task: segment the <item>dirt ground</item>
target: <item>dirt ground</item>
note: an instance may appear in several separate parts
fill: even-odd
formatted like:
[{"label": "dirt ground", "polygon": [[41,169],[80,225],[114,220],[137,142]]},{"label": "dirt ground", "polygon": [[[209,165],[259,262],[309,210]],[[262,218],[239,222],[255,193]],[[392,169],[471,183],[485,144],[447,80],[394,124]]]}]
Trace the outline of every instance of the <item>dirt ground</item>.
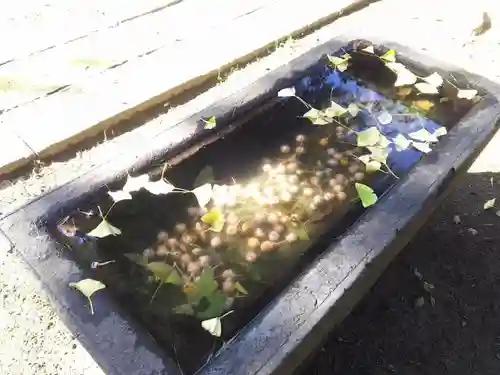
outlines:
[{"label": "dirt ground", "polygon": [[[390,266],[373,289],[361,302],[347,319],[335,330],[319,352],[315,354],[301,371],[301,375],[354,374],[500,374],[500,328],[497,317],[500,301],[500,219],[495,214],[496,209],[485,212],[482,207],[485,201],[493,197],[500,199],[500,159],[497,152],[500,140],[497,135],[460,184],[411,243]],[[441,59],[452,61],[496,81],[500,82],[500,19],[493,0],[478,0],[461,4],[453,0],[411,2],[398,0],[384,0],[362,11],[321,29],[305,38],[287,43],[268,56],[232,74],[222,83],[201,94],[186,104],[171,108],[141,127],[121,136],[132,143],[168,121],[173,121],[230,93],[303,52],[349,29],[368,26],[390,39]],[[0,260],[0,373],[8,375],[47,374],[101,374],[101,371],[78,341],[78,337],[70,333],[54,313],[43,291],[38,290],[32,276],[14,254],[2,252]],[[24,176],[0,183],[0,212],[5,213],[50,189],[65,182],[118,152],[112,139],[92,148],[79,152],[63,160],[42,166]],[[471,38],[471,30],[479,24],[483,11],[489,11],[494,26],[481,37]]]}]

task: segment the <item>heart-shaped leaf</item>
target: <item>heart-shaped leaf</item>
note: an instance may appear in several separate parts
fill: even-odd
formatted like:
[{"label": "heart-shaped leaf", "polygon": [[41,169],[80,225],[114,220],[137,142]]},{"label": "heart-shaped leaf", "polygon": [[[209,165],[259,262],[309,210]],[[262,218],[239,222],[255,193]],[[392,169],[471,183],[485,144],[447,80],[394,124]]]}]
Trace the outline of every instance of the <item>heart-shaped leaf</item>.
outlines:
[{"label": "heart-shaped leaf", "polygon": [[347,109],[332,101],[330,107],[326,109],[325,108],[324,114],[328,117],[330,118],[337,117],[344,115],[347,111]]},{"label": "heart-shaped leaf", "polygon": [[357,146],[361,147],[372,146],[376,144],[379,140],[381,135],[379,131],[376,127],[371,127],[369,128],[364,130],[357,133],[356,132],[357,138]]},{"label": "heart-shaped leaf", "polygon": [[215,116],[213,116],[207,119],[202,121],[205,123],[204,129],[210,130],[215,128],[216,126],[216,120]]},{"label": "heart-shaped leaf", "polygon": [[428,153],[432,150],[431,149],[428,143],[422,142],[414,142],[416,141],[412,142],[412,146],[419,151],[424,153]]},{"label": "heart-shaped leaf", "polygon": [[424,81],[433,86],[437,88],[438,87],[440,87],[443,83],[444,81],[442,77],[436,72],[435,72],[428,76],[423,78]]},{"label": "heart-shaped leaf", "polygon": [[395,50],[391,49],[389,50],[381,56],[380,57],[383,61],[393,63],[396,61],[396,54]]},{"label": "heart-shaped leaf", "polygon": [[419,130],[408,134],[408,136],[412,139],[416,141],[423,142],[429,142],[433,143],[438,141],[437,137],[424,128],[423,128]]},{"label": "heart-shaped leaf", "polygon": [[365,207],[366,208],[373,205],[377,202],[378,198],[373,189],[366,185],[359,183],[355,183],[355,187],[359,197],[364,208]]},{"label": "heart-shaped leaf", "polygon": [[215,318],[212,318],[201,322],[201,326],[212,335],[218,337],[220,337],[222,333],[222,322],[219,316]]},{"label": "heart-shaped leaf", "polygon": [[374,47],[371,45],[363,49],[362,50],[362,51],[370,54],[375,54]]},{"label": "heart-shaped leaf", "polygon": [[464,89],[462,90],[458,90],[457,94],[457,98],[470,100],[474,98],[477,94],[477,90],[471,89]]},{"label": "heart-shaped leaf", "polygon": [[495,206],[496,198],[494,198],[489,200],[488,200],[485,202],[483,207],[484,209],[485,210],[493,208]]},{"label": "heart-shaped leaf", "polygon": [[346,70],[348,67],[349,60],[351,56],[347,54],[346,53],[343,57],[339,57],[328,55],[327,57],[331,65],[335,68],[342,72]]},{"label": "heart-shaped leaf", "polygon": [[78,290],[88,299],[92,315],[94,315],[94,311],[92,302],[91,298],[93,294],[100,290],[104,289],[106,286],[101,282],[97,280],[88,278],[82,280],[78,282],[73,282],[69,283],[69,286]]},{"label": "heart-shaped leaf", "polygon": [[371,153],[371,159],[374,160],[378,161],[385,164],[387,162],[387,158],[389,154],[390,150],[388,148],[374,147],[367,147],[367,148]]},{"label": "heart-shaped leaf", "polygon": [[398,76],[393,86],[397,87],[414,84],[417,80],[417,76],[415,75],[402,64],[401,63],[390,62],[385,65],[394,72]]},{"label": "heart-shaped leaf", "polygon": [[103,219],[99,225],[91,231],[87,233],[89,236],[97,238],[102,238],[106,237],[110,235],[116,236],[121,234],[121,229],[117,228],[110,224],[107,220]]},{"label": "heart-shaped leaf", "polygon": [[176,269],[170,265],[166,263],[162,262],[152,262],[147,264],[147,268],[151,271],[156,279],[162,283],[168,283],[178,285],[182,285],[182,279]]},{"label": "heart-shaped leaf", "polygon": [[419,82],[414,85],[420,93],[430,95],[439,94],[439,91],[436,86],[430,84],[425,82]]},{"label": "heart-shaped leaf", "polygon": [[175,188],[174,186],[162,179],[159,180],[154,182],[149,182],[143,187],[147,190],[154,195],[167,194],[173,191]]},{"label": "heart-shaped leaf", "polygon": [[405,150],[411,145],[411,141],[407,139],[404,135],[400,134],[398,134],[393,140],[394,143],[397,151],[399,152]]},{"label": "heart-shaped leaf", "polygon": [[202,219],[201,220],[206,223],[210,225],[211,229],[216,232],[221,232],[224,226],[225,222],[224,215],[219,209],[213,208],[200,218]]},{"label": "heart-shaped leaf", "polygon": [[350,114],[354,117],[356,117],[360,110],[360,109],[356,103],[350,103],[347,109]]},{"label": "heart-shaped leaf", "polygon": [[210,201],[212,198],[212,185],[207,183],[192,190],[192,192],[196,197],[200,206],[200,207],[204,208]]},{"label": "heart-shaped leaf", "polygon": [[438,138],[447,134],[447,129],[445,127],[441,126],[442,127],[438,127],[432,134],[437,138]]},{"label": "heart-shaped leaf", "polygon": [[312,108],[302,116],[308,119],[315,125],[325,125],[330,123],[331,119],[327,118],[326,114],[323,112],[314,108]]}]

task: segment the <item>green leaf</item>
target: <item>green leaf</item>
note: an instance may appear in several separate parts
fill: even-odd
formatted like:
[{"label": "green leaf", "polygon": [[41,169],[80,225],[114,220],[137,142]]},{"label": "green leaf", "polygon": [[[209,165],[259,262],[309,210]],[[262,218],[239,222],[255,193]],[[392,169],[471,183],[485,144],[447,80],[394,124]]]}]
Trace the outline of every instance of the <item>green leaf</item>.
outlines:
[{"label": "green leaf", "polygon": [[357,133],[357,146],[361,147],[372,146],[376,144],[379,140],[381,135],[379,131],[376,127],[371,127],[369,128],[364,130]]},{"label": "green leaf", "polygon": [[381,162],[380,162],[376,160],[370,160],[366,165],[366,171],[369,173],[375,172],[380,170],[382,165]]},{"label": "green leaf", "polygon": [[228,297],[222,293],[217,291],[208,296],[204,296],[204,301],[208,302],[208,307],[201,311],[195,311],[195,317],[202,319],[206,319],[218,316],[227,308],[226,304]]},{"label": "green leaf", "polygon": [[395,50],[391,49],[389,50],[381,56],[379,58],[386,62],[390,62],[392,63],[396,61],[396,54]]},{"label": "green leaf", "polygon": [[121,234],[121,229],[117,228],[110,224],[107,220],[103,219],[98,226],[91,231],[86,234],[92,237],[101,238],[103,238],[109,236],[109,235],[116,236]]},{"label": "green leaf", "polygon": [[375,54],[374,47],[371,45],[363,49],[362,50],[362,51],[370,54]]},{"label": "green leaf", "polygon": [[207,119],[208,120],[203,120],[205,124],[204,129],[209,129],[207,130],[214,129],[216,126],[216,120],[215,116],[213,116]]},{"label": "green leaf", "polygon": [[346,53],[343,57],[339,57],[328,55],[327,56],[328,59],[331,65],[335,68],[342,72],[346,70],[348,67],[349,59],[352,57]]},{"label": "green leaf", "polygon": [[212,198],[212,185],[207,183],[194,189],[191,191],[195,196],[197,199],[200,206],[200,207],[204,207],[209,203]]},{"label": "green leaf", "polygon": [[88,278],[82,280],[78,282],[73,282],[69,283],[69,286],[78,290],[87,298],[89,302],[92,315],[94,315],[94,311],[93,306],[91,299],[92,295],[98,291],[104,289],[106,286],[102,282],[92,279]]},{"label": "green leaf", "polygon": [[329,108],[325,109],[324,114],[328,117],[330,118],[337,117],[344,115],[347,111],[347,109],[341,106],[333,101],[331,101],[331,104]]},{"label": "green leaf", "polygon": [[413,147],[419,151],[423,153],[428,153],[432,150],[431,149],[428,143],[422,142],[417,142],[413,141],[412,144]]},{"label": "green leaf", "polygon": [[194,287],[191,291],[186,293],[189,302],[193,304],[198,304],[202,297],[207,297],[213,294],[217,289],[218,285],[214,278],[214,274],[213,269],[209,268],[204,268],[199,279],[194,283]]},{"label": "green leaf", "polygon": [[350,114],[354,117],[356,117],[360,110],[359,106],[355,103],[350,103],[347,109]]},{"label": "green leaf", "polygon": [[182,279],[179,274],[175,269],[175,268],[163,262],[153,262],[148,264],[147,263],[147,268],[151,271],[157,280],[163,283],[168,283],[176,285],[182,285]]},{"label": "green leaf", "polygon": [[302,116],[308,119],[315,125],[324,125],[328,124],[332,121],[331,120],[327,118],[326,114],[321,111],[314,108],[312,108]]},{"label": "green leaf", "polygon": [[300,226],[296,228],[293,228],[292,231],[296,234],[299,239],[300,240],[305,241],[309,241],[310,239],[306,230],[304,227],[305,226]]},{"label": "green leaf", "polygon": [[373,189],[366,185],[359,183],[355,183],[355,187],[362,204],[364,208],[371,206],[377,202],[378,198]]},{"label": "green leaf", "polygon": [[485,202],[483,207],[484,209],[485,210],[493,208],[495,206],[496,198],[494,198],[489,200],[488,200]]},{"label": "green leaf", "polygon": [[411,141],[407,139],[404,135],[400,134],[398,134],[393,140],[394,143],[396,147],[396,151],[400,152],[401,151],[405,150],[411,145]]},{"label": "green leaf", "polygon": [[248,292],[243,286],[240,282],[236,282],[234,285],[235,289],[236,290],[240,293],[247,296]]},{"label": "green leaf", "polygon": [[420,93],[425,94],[432,95],[439,94],[439,90],[434,86],[428,83],[424,82],[419,82],[414,85]]},{"label": "green leaf", "polygon": [[217,208],[213,208],[200,218],[204,223],[209,224],[212,230],[216,232],[221,232],[224,226],[225,222],[224,216],[222,212],[218,209]]},{"label": "green leaf", "polygon": [[408,134],[408,136],[412,139],[416,141],[423,142],[438,142],[438,140],[436,136],[432,134],[424,128],[423,128],[419,130]]},{"label": "green leaf", "polygon": [[367,148],[371,153],[371,159],[374,160],[378,161],[385,164],[387,162],[387,158],[389,154],[390,150],[388,148],[374,147],[367,147]]}]

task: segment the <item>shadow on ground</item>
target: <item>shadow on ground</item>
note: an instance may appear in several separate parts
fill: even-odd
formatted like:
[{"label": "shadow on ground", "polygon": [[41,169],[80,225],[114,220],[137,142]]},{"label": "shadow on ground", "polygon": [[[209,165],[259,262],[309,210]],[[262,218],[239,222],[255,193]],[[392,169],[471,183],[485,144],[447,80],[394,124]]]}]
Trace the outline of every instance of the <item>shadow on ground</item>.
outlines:
[{"label": "shadow on ground", "polygon": [[[500,373],[500,218],[495,213],[500,207],[500,175],[487,173],[465,175],[463,180],[438,209],[413,240],[390,265],[373,288],[357,306],[346,320],[336,328],[319,351],[313,355],[294,375],[361,375],[402,374],[406,375],[445,374],[463,375],[468,374],[495,375]],[[485,201],[496,196],[499,200],[498,207],[487,211],[483,209]]]}]

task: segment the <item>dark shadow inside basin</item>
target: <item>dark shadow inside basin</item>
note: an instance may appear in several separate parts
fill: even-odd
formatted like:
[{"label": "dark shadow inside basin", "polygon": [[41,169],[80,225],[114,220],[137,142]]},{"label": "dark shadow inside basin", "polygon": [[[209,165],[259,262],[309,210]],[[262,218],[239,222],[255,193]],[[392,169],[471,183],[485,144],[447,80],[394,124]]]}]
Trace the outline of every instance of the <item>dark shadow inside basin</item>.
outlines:
[{"label": "dark shadow inside basin", "polygon": [[[381,58],[387,50],[375,49],[376,54],[362,51],[367,45],[354,43],[336,52],[334,56],[341,58],[346,53],[350,53],[349,66],[343,73],[321,60],[293,85],[297,97],[284,97],[268,101],[239,124],[233,131],[174,166],[167,168],[153,166],[140,171],[150,175],[152,181],[158,181],[163,174],[176,188],[190,190],[206,182],[232,186],[220,194],[220,199],[229,198],[222,213],[233,213],[233,220],[227,217],[222,233],[197,229],[195,223],[200,223],[199,215],[193,215],[198,202],[192,193],[152,194],[144,189],[132,193],[133,199],[114,203],[108,192],[124,188],[124,179],[110,184],[76,210],[51,223],[52,234],[68,246],[80,266],[87,269],[91,277],[104,283],[124,309],[132,314],[171,355],[187,375],[194,373],[228,340],[250,321],[326,248],[361,216],[364,210],[358,199],[354,184],[356,180],[372,187],[379,197],[398,182],[393,173],[402,178],[419,161],[423,153],[411,146],[399,151],[394,144],[387,145],[387,168],[385,172],[361,173],[365,167],[358,157],[367,153],[358,147],[355,133],[374,127],[389,140],[425,129],[432,135],[438,129],[451,129],[473,105],[474,101],[456,98],[456,85],[446,80],[436,96],[394,88],[397,76]],[[191,265],[197,262],[201,266],[201,256],[209,256],[209,269],[215,269],[213,279],[217,284],[217,298],[198,300],[193,316],[174,312],[180,306],[184,306],[202,269]],[[359,113],[344,114],[339,123],[316,125],[303,116],[309,109],[301,100],[320,110],[329,107],[332,100],[346,109],[355,101]],[[150,271],[141,262],[161,262],[178,265],[178,274],[184,275],[182,285],[165,284],[160,287]],[[95,239],[85,235],[100,224],[99,209],[103,212],[108,222],[121,231],[121,235]],[[199,321],[219,316],[230,310],[235,312],[223,318],[222,338],[213,337],[201,325]],[[247,293],[225,287],[224,279],[242,284]],[[206,174],[207,166],[212,169],[212,178],[196,183],[200,173]],[[259,250],[250,250],[249,237],[259,239]],[[237,198],[248,203],[229,203],[235,189]],[[411,69],[421,78],[431,73]],[[175,239],[179,244],[169,243],[162,232]],[[222,274],[229,269],[237,276],[226,277]],[[178,223],[186,224],[190,239]],[[236,227],[236,235],[228,232],[229,226]],[[252,229],[242,234],[245,223]],[[257,184],[258,194],[248,186]],[[263,247],[265,241],[272,242],[270,248]],[[193,253],[195,248],[201,248],[201,254]],[[96,262],[113,262],[96,266]],[[235,298],[229,307],[228,298]],[[215,236],[222,244],[216,246]],[[182,258],[187,253],[192,259]]]}]

